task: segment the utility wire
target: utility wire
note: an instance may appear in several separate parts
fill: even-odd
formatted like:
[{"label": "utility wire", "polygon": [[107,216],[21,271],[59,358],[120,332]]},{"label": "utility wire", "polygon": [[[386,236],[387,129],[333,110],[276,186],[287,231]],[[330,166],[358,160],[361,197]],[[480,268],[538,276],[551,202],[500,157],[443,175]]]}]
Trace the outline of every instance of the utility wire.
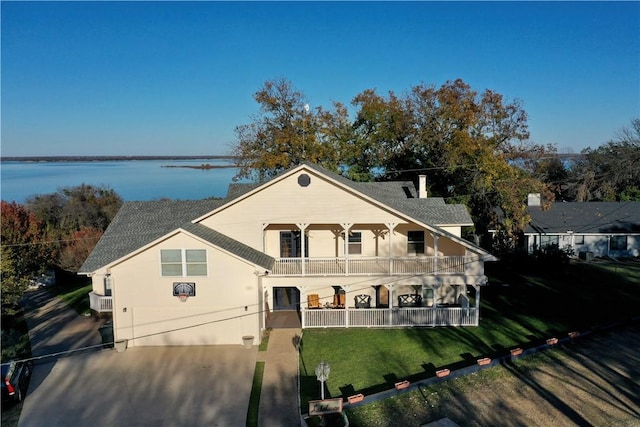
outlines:
[{"label": "utility wire", "polygon": [[[262,309],[252,312],[234,316],[230,316],[218,319],[177,328],[169,329],[130,338],[130,340],[150,337],[194,328],[210,324],[218,323],[230,320],[263,314],[269,310]],[[69,355],[103,347],[105,345],[115,344],[115,340],[111,342],[104,342],[100,344],[83,347],[75,349],[45,354],[28,358],[13,360],[13,362],[19,362],[36,361],[58,356]],[[406,275],[400,276],[379,285],[384,286],[392,284],[400,281],[417,277],[422,277],[427,274],[431,275],[435,275],[445,270],[439,270],[431,273],[418,273],[411,275]],[[346,285],[340,286],[356,286],[362,283],[362,287],[345,291],[345,295],[367,290],[371,287],[370,282],[370,278],[366,278],[359,281]],[[205,315],[209,315],[231,310],[240,309],[245,305],[232,307],[219,310],[171,319],[176,320]],[[475,259],[472,261],[463,261],[462,267],[479,260]],[[329,300],[333,295],[321,299]],[[7,365],[12,362],[5,362],[0,365]],[[258,306],[258,304],[253,304],[253,306]],[[136,326],[144,326],[145,324]]]}]

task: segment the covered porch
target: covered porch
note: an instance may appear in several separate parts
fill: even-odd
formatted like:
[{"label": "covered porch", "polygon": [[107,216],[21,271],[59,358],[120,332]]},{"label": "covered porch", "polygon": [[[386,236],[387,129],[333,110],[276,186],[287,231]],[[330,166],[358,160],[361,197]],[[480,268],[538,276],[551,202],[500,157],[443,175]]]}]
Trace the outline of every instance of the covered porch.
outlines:
[{"label": "covered porch", "polygon": [[351,327],[380,327],[435,326],[478,326],[479,310],[473,306],[468,308],[445,306],[437,307],[385,308],[355,308],[333,309],[301,309],[302,328]]},{"label": "covered porch", "polygon": [[290,288],[299,292],[298,309],[302,328],[353,327],[408,327],[421,326],[425,327],[448,326],[477,326],[479,322],[480,300],[480,289],[486,282],[486,276],[467,276],[463,275],[435,276],[427,275],[393,279],[378,277],[354,282],[348,279],[311,277],[304,279],[304,284],[294,283],[301,279],[271,277],[267,280],[274,282],[265,289],[265,301],[270,301],[270,294],[276,294],[280,286],[291,283]]}]

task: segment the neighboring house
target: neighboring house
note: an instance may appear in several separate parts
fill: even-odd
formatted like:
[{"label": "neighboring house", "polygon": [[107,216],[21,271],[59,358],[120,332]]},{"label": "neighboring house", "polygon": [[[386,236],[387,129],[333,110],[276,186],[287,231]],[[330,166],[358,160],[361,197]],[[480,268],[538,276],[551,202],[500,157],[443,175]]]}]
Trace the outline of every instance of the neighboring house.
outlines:
[{"label": "neighboring house", "polygon": [[531,221],[524,231],[525,243],[529,253],[536,249],[554,244],[561,248],[571,247],[577,255],[584,258],[607,256],[615,258],[634,257],[640,256],[640,202],[555,202],[547,211],[540,208],[540,195],[529,195],[528,212],[531,217]]},{"label": "neighboring house", "polygon": [[291,169],[263,184],[231,184],[225,200],[128,202],[124,204],[79,272],[92,277],[91,309],[113,313],[115,340],[127,339],[130,346],[239,344],[246,335],[260,337],[273,311],[297,310],[303,328],[329,327],[478,325],[481,287],[487,283],[483,262],[496,259],[481,248],[461,238],[461,227],[473,225],[464,205],[448,205],[440,198],[427,198],[425,176],[421,176],[417,190],[412,182],[356,183],[315,165],[305,164]]}]

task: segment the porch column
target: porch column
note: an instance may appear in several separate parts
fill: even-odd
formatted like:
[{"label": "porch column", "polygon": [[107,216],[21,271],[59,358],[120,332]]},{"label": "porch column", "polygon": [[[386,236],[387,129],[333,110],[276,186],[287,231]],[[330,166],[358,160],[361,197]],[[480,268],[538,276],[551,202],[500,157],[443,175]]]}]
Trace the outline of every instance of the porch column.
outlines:
[{"label": "porch column", "polygon": [[389,275],[393,275],[394,272],[393,267],[393,258],[392,247],[393,249],[392,242],[393,230],[394,230],[397,224],[398,223],[388,223],[384,224],[386,225],[389,231],[389,250],[388,248],[389,256]]},{"label": "porch column", "polygon": [[434,275],[437,275],[439,271],[438,260],[438,241],[440,236],[438,234],[434,233],[430,233],[433,239],[434,243]]},{"label": "porch column", "polygon": [[[300,310],[301,328],[305,329],[306,325],[306,312],[308,309],[308,307],[306,307],[307,301],[307,296],[305,288],[305,286],[294,286],[299,290],[300,296]],[[304,300],[304,304],[303,306],[303,302]],[[307,308],[302,308],[305,307]]]},{"label": "porch column", "polygon": [[394,289],[395,285],[391,284],[384,285],[387,286],[389,294],[388,303],[389,301],[388,318],[388,324],[389,326],[393,326],[393,322],[394,318],[393,313],[393,302],[395,294],[394,293]]},{"label": "porch column", "polygon": [[341,225],[344,231],[344,245],[343,252],[344,250],[345,268],[345,275],[349,276],[349,252],[348,247],[349,231],[353,224],[354,223],[343,223],[339,224]]},{"label": "porch column", "polygon": [[266,229],[269,225],[268,223],[262,223],[262,252],[265,253],[266,253],[266,235],[265,231]]},{"label": "porch column", "polygon": [[345,327],[349,328],[349,302],[348,304],[349,298],[347,298],[349,291],[350,286],[346,285],[341,287],[345,292],[345,308],[344,306],[345,314]]},{"label": "porch column", "polygon": [[475,317],[474,322],[475,320],[475,326],[478,326],[479,322],[479,318],[480,300],[480,294],[481,286],[479,285],[473,285],[476,293],[475,304]]},{"label": "porch column", "polygon": [[306,238],[305,231],[309,224],[307,223],[297,223],[296,225],[300,230],[301,234],[300,238],[301,242],[301,272],[302,276],[306,276],[306,262],[305,257],[307,248],[306,247]]}]

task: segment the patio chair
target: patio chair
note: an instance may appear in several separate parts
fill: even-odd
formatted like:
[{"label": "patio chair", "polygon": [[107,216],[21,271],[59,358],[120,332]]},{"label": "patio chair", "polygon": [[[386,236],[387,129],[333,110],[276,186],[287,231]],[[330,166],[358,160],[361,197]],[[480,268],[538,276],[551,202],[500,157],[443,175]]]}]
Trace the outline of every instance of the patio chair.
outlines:
[{"label": "patio chair", "polygon": [[317,294],[310,294],[308,295],[307,296],[307,308],[310,309],[317,309],[321,308],[320,304],[319,295]]},{"label": "patio chair", "polygon": [[422,297],[418,294],[406,294],[398,296],[398,307],[420,307],[422,302]]},{"label": "patio chair", "polygon": [[363,294],[359,295],[354,296],[355,303],[355,307],[358,308],[370,308],[370,304],[371,296]]},{"label": "patio chair", "polygon": [[345,293],[339,293],[334,295],[334,307],[337,308],[345,308],[346,301],[346,297]]}]

